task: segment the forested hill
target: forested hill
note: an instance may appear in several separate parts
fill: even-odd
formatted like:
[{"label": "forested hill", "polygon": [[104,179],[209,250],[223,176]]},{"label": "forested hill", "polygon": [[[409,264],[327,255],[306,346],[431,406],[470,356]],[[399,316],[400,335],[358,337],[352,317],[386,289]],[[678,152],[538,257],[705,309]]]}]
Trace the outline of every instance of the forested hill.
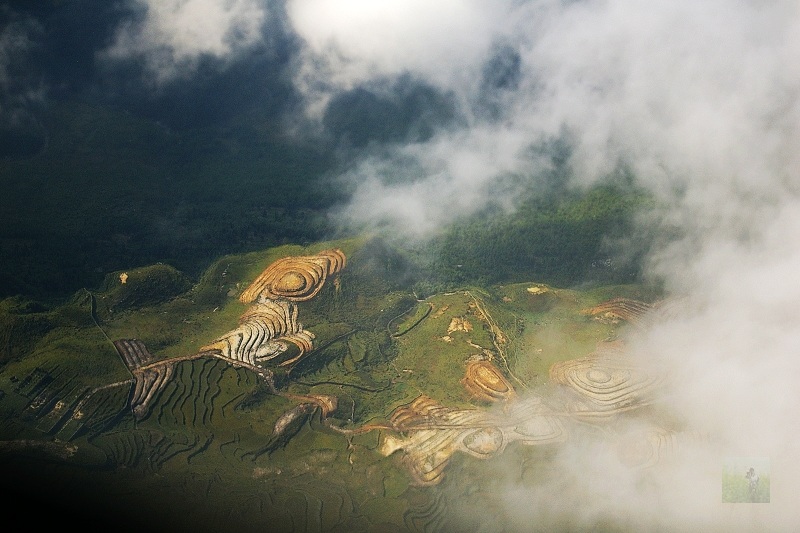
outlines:
[{"label": "forested hill", "polygon": [[[172,129],[152,120],[107,106],[73,100],[53,104],[42,113],[45,135],[42,148],[33,155],[0,160],[0,209],[4,215],[0,231],[0,298],[19,294],[36,297],[67,295],[83,287],[97,286],[108,272],[161,262],[195,276],[221,255],[257,250],[284,243],[309,243],[341,233],[342,228],[331,224],[327,210],[347,200],[350,193],[336,180],[336,148],[283,137],[268,119],[251,114],[230,119],[224,127]],[[618,251],[608,244],[627,231],[635,212],[649,200],[633,188],[627,180],[580,192],[569,190],[562,185],[534,188],[513,214],[489,208],[444,230],[442,236],[409,254],[421,282],[432,290],[447,283],[480,282],[494,283],[533,278],[563,285],[587,280],[630,281],[637,276],[637,250]],[[623,254],[634,261],[619,262]],[[558,175],[549,181],[560,184]]]},{"label": "forested hill", "polygon": [[442,277],[472,283],[488,284],[518,282],[524,279],[536,279],[561,286],[569,286],[585,282],[632,282],[639,278],[642,258],[647,249],[646,243],[628,240],[637,212],[653,203],[649,196],[632,188],[619,185],[599,185],[587,191],[533,196],[512,214],[473,217],[468,223],[451,228],[444,237],[436,241],[437,263]]},{"label": "forested hill", "polygon": [[0,294],[70,292],[82,286],[100,282],[106,272],[163,261],[193,273],[200,273],[214,258],[227,253],[263,248],[284,242],[304,242],[320,238],[327,229],[323,210],[341,199],[343,193],[318,181],[332,163],[317,147],[282,140],[259,120],[231,124],[223,130],[200,128],[174,131],[152,121],[107,107],[72,102],[52,105],[44,114],[48,134],[42,151],[30,157],[0,160],[0,209],[3,221],[0,227]]}]

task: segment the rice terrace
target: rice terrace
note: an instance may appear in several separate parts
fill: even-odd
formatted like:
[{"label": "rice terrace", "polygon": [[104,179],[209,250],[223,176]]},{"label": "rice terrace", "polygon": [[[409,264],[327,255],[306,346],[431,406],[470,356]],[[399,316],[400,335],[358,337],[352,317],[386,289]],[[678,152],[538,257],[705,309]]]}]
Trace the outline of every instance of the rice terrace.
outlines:
[{"label": "rice terrace", "polygon": [[586,533],[800,531],[800,425],[800,357],[800,150],[800,11],[797,0],[728,2],[589,0],[409,1],[299,0],[44,0],[0,2],[0,462],[5,522],[18,529],[219,533]]},{"label": "rice terrace", "polygon": [[[77,293],[67,304],[46,312],[25,312],[6,300],[6,346],[13,346],[26,322],[47,321],[49,328],[27,356],[3,367],[2,375],[3,447],[28,456],[46,458],[64,481],[49,488],[56,497],[74,497],[90,473],[112,496],[120,484],[151,500],[213,498],[216,503],[191,511],[201,525],[217,527],[233,521],[245,529],[263,513],[279,524],[311,530],[347,530],[384,527],[426,529],[426,523],[451,520],[448,501],[426,489],[468,474],[476,460],[489,463],[514,449],[529,464],[545,463],[551,451],[582,432],[600,433],[618,452],[619,461],[632,468],[654,468],[684,443],[704,436],[673,421],[635,433],[616,434],[617,421],[649,408],[652,393],[667,378],[640,370],[626,352],[625,332],[645,320],[657,320],[662,303],[636,300],[637,286],[607,287],[588,293],[529,283],[460,290],[417,298],[406,291],[381,291],[391,280],[361,263],[363,240],[347,240],[314,250],[291,246],[221,259],[189,290],[170,285],[165,271],[155,267],[108,275],[103,291]],[[147,510],[172,521],[181,514],[171,506]]]}]

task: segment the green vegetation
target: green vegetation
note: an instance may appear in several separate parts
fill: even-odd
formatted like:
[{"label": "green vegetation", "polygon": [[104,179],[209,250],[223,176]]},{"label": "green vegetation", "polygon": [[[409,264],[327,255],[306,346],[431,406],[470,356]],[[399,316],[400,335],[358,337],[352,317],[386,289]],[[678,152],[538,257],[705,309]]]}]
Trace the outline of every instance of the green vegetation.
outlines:
[{"label": "green vegetation", "polygon": [[[289,530],[300,523],[312,530],[396,530],[431,527],[446,516],[439,492],[415,486],[397,457],[378,454],[381,430],[347,435],[329,429],[328,424],[349,430],[385,422],[394,410],[424,393],[447,407],[480,407],[461,384],[469,357],[490,357],[518,391],[545,385],[550,363],[588,354],[598,342],[616,334],[616,327],[582,315],[579,311],[610,296],[648,294],[648,289],[630,284],[583,291],[531,282],[483,287],[467,286],[418,301],[413,294],[413,266],[404,255],[377,238],[359,237],[304,246],[288,245],[219,258],[192,284],[175,268],[161,264],[130,270],[123,285],[119,271],[111,272],[97,291],[82,289],[59,304],[44,304],[13,297],[0,301],[0,329],[6,349],[0,371],[0,441],[13,444],[0,449],[1,463],[19,470],[18,456],[30,457],[26,478],[40,480],[37,496],[86,506],[79,498],[109,498],[124,515],[165,527],[242,530]],[[315,335],[315,350],[290,369],[276,369],[277,386],[291,395],[335,395],[339,405],[324,421],[318,410],[295,420],[288,434],[274,435],[276,421],[297,406],[297,401],[271,394],[253,372],[209,357],[179,363],[144,419],[135,421],[127,405],[132,379],[110,340],[140,338],[157,359],[185,356],[235,326],[246,305],[237,300],[240,293],[270,262],[288,255],[309,255],[332,246],[342,249],[348,257],[338,283],[328,282],[314,299],[298,304],[299,321]],[[547,452],[530,449],[524,461],[544,462]],[[474,460],[456,455],[455,466]]]},{"label": "green vegetation", "polygon": [[[46,111],[46,149],[31,158],[1,161],[0,298],[0,463],[36,481],[37,496],[82,507],[86,498],[126,501],[125,521],[179,528],[254,530],[274,529],[364,531],[434,529],[442,525],[444,504],[435,492],[413,485],[402,463],[378,454],[381,431],[341,434],[328,424],[349,430],[386,422],[392,411],[424,394],[449,407],[477,407],[461,383],[469,357],[489,357],[519,391],[546,386],[550,364],[590,353],[598,342],[615,337],[618,327],[580,314],[580,310],[617,296],[655,301],[659,288],[639,285],[638,260],[644,249],[615,246],[651,199],[623,180],[579,192],[548,185],[545,193],[521,194],[513,215],[492,207],[448,229],[434,242],[406,250],[376,236],[354,235],[328,241],[327,209],[346,199],[348,191],[324,182],[336,162],[328,151],[281,138],[267,120],[232,119],[220,134],[200,129],[176,131],[117,110],[79,102],[61,102]],[[158,360],[188,356],[235,327],[247,307],[237,296],[269,263],[288,255],[308,255],[333,246],[344,250],[348,267],[313,300],[298,304],[299,321],[314,334],[314,351],[290,368],[274,368],[277,387],[291,395],[335,395],[339,406],[324,421],[319,411],[299,414],[284,435],[274,435],[273,426],[299,404],[273,393],[253,372],[210,357],[179,362],[145,418],[137,421],[128,408],[134,379],[111,342],[138,338]],[[410,85],[399,100],[389,101],[376,94],[348,93],[330,108],[326,120],[342,145],[368,145],[361,122],[381,110],[399,110],[401,119],[382,130],[385,142],[427,139],[438,126],[454,120],[447,99],[429,88]],[[546,452],[529,450],[526,475],[546,459]],[[565,147],[554,146],[555,160]]]},{"label": "green vegetation", "polygon": [[432,269],[435,279],[457,280],[463,283],[494,284],[532,279],[561,286],[568,286],[589,281],[604,283],[631,283],[639,278],[639,255],[644,251],[632,249],[633,243],[626,243],[624,251],[615,241],[627,233],[638,210],[651,203],[648,196],[629,187],[601,184],[582,194],[573,192],[532,198],[524,203],[512,214],[478,215],[465,223],[453,227],[435,246],[437,259]]},{"label": "green vegetation", "polygon": [[362,148],[372,143],[397,142],[418,142],[428,140],[438,128],[453,122],[456,118],[456,107],[453,95],[442,95],[435,88],[414,82],[410,77],[402,77],[387,94],[381,94],[359,87],[336,96],[327,107],[323,121],[326,127],[342,146]]},{"label": "green vegetation", "polygon": [[[47,144],[42,152],[28,159],[0,160],[0,210],[4,214],[0,238],[0,296],[65,297],[82,287],[97,288],[106,274],[158,263],[170,264],[195,280],[220,256],[254,251],[289,243],[311,243],[333,233],[326,215],[328,209],[346,200],[350,192],[340,183],[333,185],[327,179],[337,163],[329,148],[304,144],[281,137],[265,117],[232,120],[220,133],[202,129],[174,131],[156,123],[110,108],[79,102],[55,103],[46,113]],[[519,194],[513,215],[493,206],[449,228],[431,245],[397,255],[411,266],[405,276],[414,275],[420,297],[461,285],[507,283],[533,279],[565,287],[587,281],[605,284],[636,282],[643,246],[618,240],[628,233],[638,210],[651,206],[652,200],[623,176],[584,191],[566,190],[566,171],[557,169],[551,175],[526,177],[537,185]],[[435,125],[449,119],[425,115],[390,130],[424,138]],[[413,106],[421,99],[438,109],[443,104],[425,89],[410,87],[402,106]],[[550,152],[556,167],[562,166],[567,148],[557,143],[541,148]]]},{"label": "green vegetation", "polygon": [[54,103],[43,118],[48,134],[45,150],[33,157],[18,160],[0,159],[0,211],[4,216],[0,235],[0,297],[13,295],[64,296],[82,287],[97,287],[105,274],[159,262],[170,264],[194,277],[221,255],[261,249],[287,242],[317,241],[328,228],[323,210],[340,199],[341,191],[322,182],[320,177],[333,163],[317,147],[295,143],[280,137],[269,128],[248,123],[231,123],[220,135],[204,130],[172,131],[160,125],[111,108],[78,102]]}]

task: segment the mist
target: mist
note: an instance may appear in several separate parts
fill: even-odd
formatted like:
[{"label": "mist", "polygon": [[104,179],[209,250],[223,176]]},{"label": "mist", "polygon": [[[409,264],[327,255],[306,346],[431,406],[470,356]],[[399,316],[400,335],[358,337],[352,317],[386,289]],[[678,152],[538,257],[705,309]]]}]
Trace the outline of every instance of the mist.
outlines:
[{"label": "mist", "polygon": [[[641,227],[657,227],[670,232],[647,259],[646,277],[663,281],[669,298],[681,298],[680,311],[631,336],[628,349],[643,370],[669,377],[655,400],[660,417],[618,422],[615,433],[663,426],[662,416],[680,423],[688,436],[666,462],[643,472],[621,464],[608,438],[574,437],[556,456],[557,479],[531,490],[515,483],[513,473],[496,501],[519,530],[587,529],[697,531],[795,530],[800,516],[792,496],[800,490],[799,431],[792,420],[800,405],[795,379],[799,372],[796,304],[800,299],[794,273],[800,270],[800,157],[795,147],[800,134],[800,9],[795,2],[679,2],[639,5],[621,1],[461,3],[401,3],[325,2],[288,2],[289,18],[307,45],[295,71],[296,84],[306,97],[308,118],[318,117],[333,94],[403,74],[454,96],[462,120],[448,124],[424,142],[400,143],[393,149],[356,158],[345,177],[357,190],[341,217],[419,238],[434,234],[449,222],[494,202],[513,208],[515,191],[492,186],[511,173],[535,181],[547,164],[531,155],[539,144],[558,138],[570,141],[571,186],[581,187],[600,182],[622,166],[658,199],[664,209],[641,214]],[[773,493],[770,505],[723,504],[720,485],[724,460],[733,457],[769,458]]]},{"label": "mist", "polygon": [[[796,7],[789,2],[673,3],[668,6],[632,6],[619,2],[510,2],[489,7],[478,2],[439,4],[435,8],[411,3],[386,3],[365,10],[362,2],[317,2],[288,2],[289,19],[307,44],[296,67],[296,86],[304,91],[309,117],[318,114],[332,95],[357,85],[368,87],[388,76],[407,75],[455,96],[462,120],[439,131],[428,141],[398,147],[397,151],[410,156],[419,164],[406,188],[382,186],[380,163],[392,166],[391,159],[368,158],[351,175],[371,199],[403,195],[405,204],[414,204],[415,221],[422,212],[437,220],[440,201],[451,202],[444,190],[432,199],[418,183],[452,178],[474,206],[493,200],[491,183],[511,171],[536,179],[537,162],[530,159],[531,148],[562,137],[570,140],[576,185],[594,183],[621,166],[632,169],[642,183],[676,207],[715,221],[721,213],[728,222],[741,219],[742,211],[731,203],[762,206],[779,201],[785,190],[794,188],[790,174],[799,164],[791,142],[797,132],[797,69],[791,60],[798,48]],[[353,216],[373,221],[381,217],[364,198],[350,206]],[[335,15],[316,18],[317,13],[335,9]],[[707,198],[718,200],[709,212]]]},{"label": "mist", "polygon": [[[629,235],[630,243],[658,234],[643,277],[660,282],[681,307],[645,330],[629,332],[628,351],[642,370],[667,377],[655,400],[657,415],[620,420],[611,437],[577,431],[554,457],[553,474],[534,487],[516,483],[512,463],[497,473],[502,490],[487,504],[503,510],[512,528],[519,531],[605,528],[629,531],[794,531],[800,524],[800,511],[793,495],[800,493],[800,432],[793,416],[800,411],[798,319],[800,246],[800,6],[795,0],[722,0],[633,3],[620,0],[460,1],[268,0],[127,0],[109,18],[82,64],[91,64],[91,94],[120,91],[129,96],[162,97],[160,111],[169,116],[171,103],[192,92],[206,77],[221,76],[223,91],[209,84],[220,109],[252,109],[260,104],[281,110],[283,134],[316,140],[336,150],[339,164],[330,181],[353,194],[329,213],[336,224],[414,240],[434,237],[450,224],[493,204],[513,212],[521,191],[533,189],[553,164],[543,148],[557,141],[568,144],[569,186],[579,189],[598,184],[623,168],[656,198],[661,208],[639,214],[642,233]],[[34,18],[2,10],[14,16],[0,35],[0,127],[38,151],[42,136],[33,111],[52,88],[28,63],[42,30]],[[633,469],[618,460],[615,437],[662,426],[667,418],[686,430],[673,456],[648,470]],[[769,458],[772,500],[766,505],[722,503],[720,481],[725,458]],[[410,116],[376,135],[373,110],[405,109]],[[213,108],[203,93],[179,114],[193,117]],[[360,102],[351,124],[331,119],[347,114],[349,102]],[[425,112],[403,107],[408,100],[429,102]],[[246,77],[248,90],[240,103],[233,92]],[[125,68],[125,84],[109,81]],[[64,78],[48,80],[64,92]]]}]

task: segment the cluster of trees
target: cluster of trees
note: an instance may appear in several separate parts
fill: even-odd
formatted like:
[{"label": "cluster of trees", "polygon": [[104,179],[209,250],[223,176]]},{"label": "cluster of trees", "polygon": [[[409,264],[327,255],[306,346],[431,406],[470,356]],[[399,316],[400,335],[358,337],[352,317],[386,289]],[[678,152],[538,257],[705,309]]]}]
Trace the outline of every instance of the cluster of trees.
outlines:
[{"label": "cluster of trees", "polygon": [[460,283],[490,284],[534,280],[561,286],[568,286],[587,281],[617,283],[634,281],[639,275],[640,260],[646,248],[625,239],[635,221],[635,214],[650,200],[647,195],[628,186],[604,184],[583,192],[569,191],[531,197],[512,214],[477,215],[465,223],[454,226],[433,245],[436,258],[431,265],[432,278],[447,279]]},{"label": "cluster of trees", "polygon": [[[348,138],[350,143],[366,142],[361,126],[397,107],[403,124],[393,125],[383,142],[414,138],[453,118],[445,97],[409,82],[397,89],[394,101],[357,91],[343,94],[330,108],[325,120],[335,139],[330,147],[285,141],[256,117],[227,124],[226,128],[172,130],[151,120],[112,108],[73,101],[55,104],[46,112],[47,148],[32,158],[0,160],[3,224],[0,230],[0,298],[15,295],[67,295],[83,287],[96,287],[108,272],[164,262],[196,278],[217,257],[290,243],[305,243],[323,240],[334,233],[326,216],[329,208],[345,200],[351,191],[325,181],[337,164],[335,148]],[[636,278],[638,250],[627,249],[625,262],[613,238],[628,233],[635,213],[649,199],[624,180],[583,191],[567,189],[565,176],[555,173],[537,186],[512,214],[490,208],[445,230],[444,235],[416,252],[408,253],[405,279],[415,278],[421,293],[468,283],[503,283],[529,279],[565,286],[589,279],[618,282]],[[567,144],[543,147],[558,168],[569,154]],[[355,126],[344,118],[360,117]]]},{"label": "cluster of trees", "polygon": [[0,229],[0,298],[15,295],[68,295],[83,286],[97,286],[107,272],[164,262],[196,276],[220,255],[264,248],[287,242],[307,242],[321,239],[328,231],[325,209],[341,198],[341,192],[318,181],[333,160],[316,147],[278,141],[270,131],[258,131],[244,123],[223,132],[200,129],[177,131],[112,108],[76,102],[53,104],[45,115],[48,137],[47,148],[33,157],[0,159],[0,208],[3,214]]}]

